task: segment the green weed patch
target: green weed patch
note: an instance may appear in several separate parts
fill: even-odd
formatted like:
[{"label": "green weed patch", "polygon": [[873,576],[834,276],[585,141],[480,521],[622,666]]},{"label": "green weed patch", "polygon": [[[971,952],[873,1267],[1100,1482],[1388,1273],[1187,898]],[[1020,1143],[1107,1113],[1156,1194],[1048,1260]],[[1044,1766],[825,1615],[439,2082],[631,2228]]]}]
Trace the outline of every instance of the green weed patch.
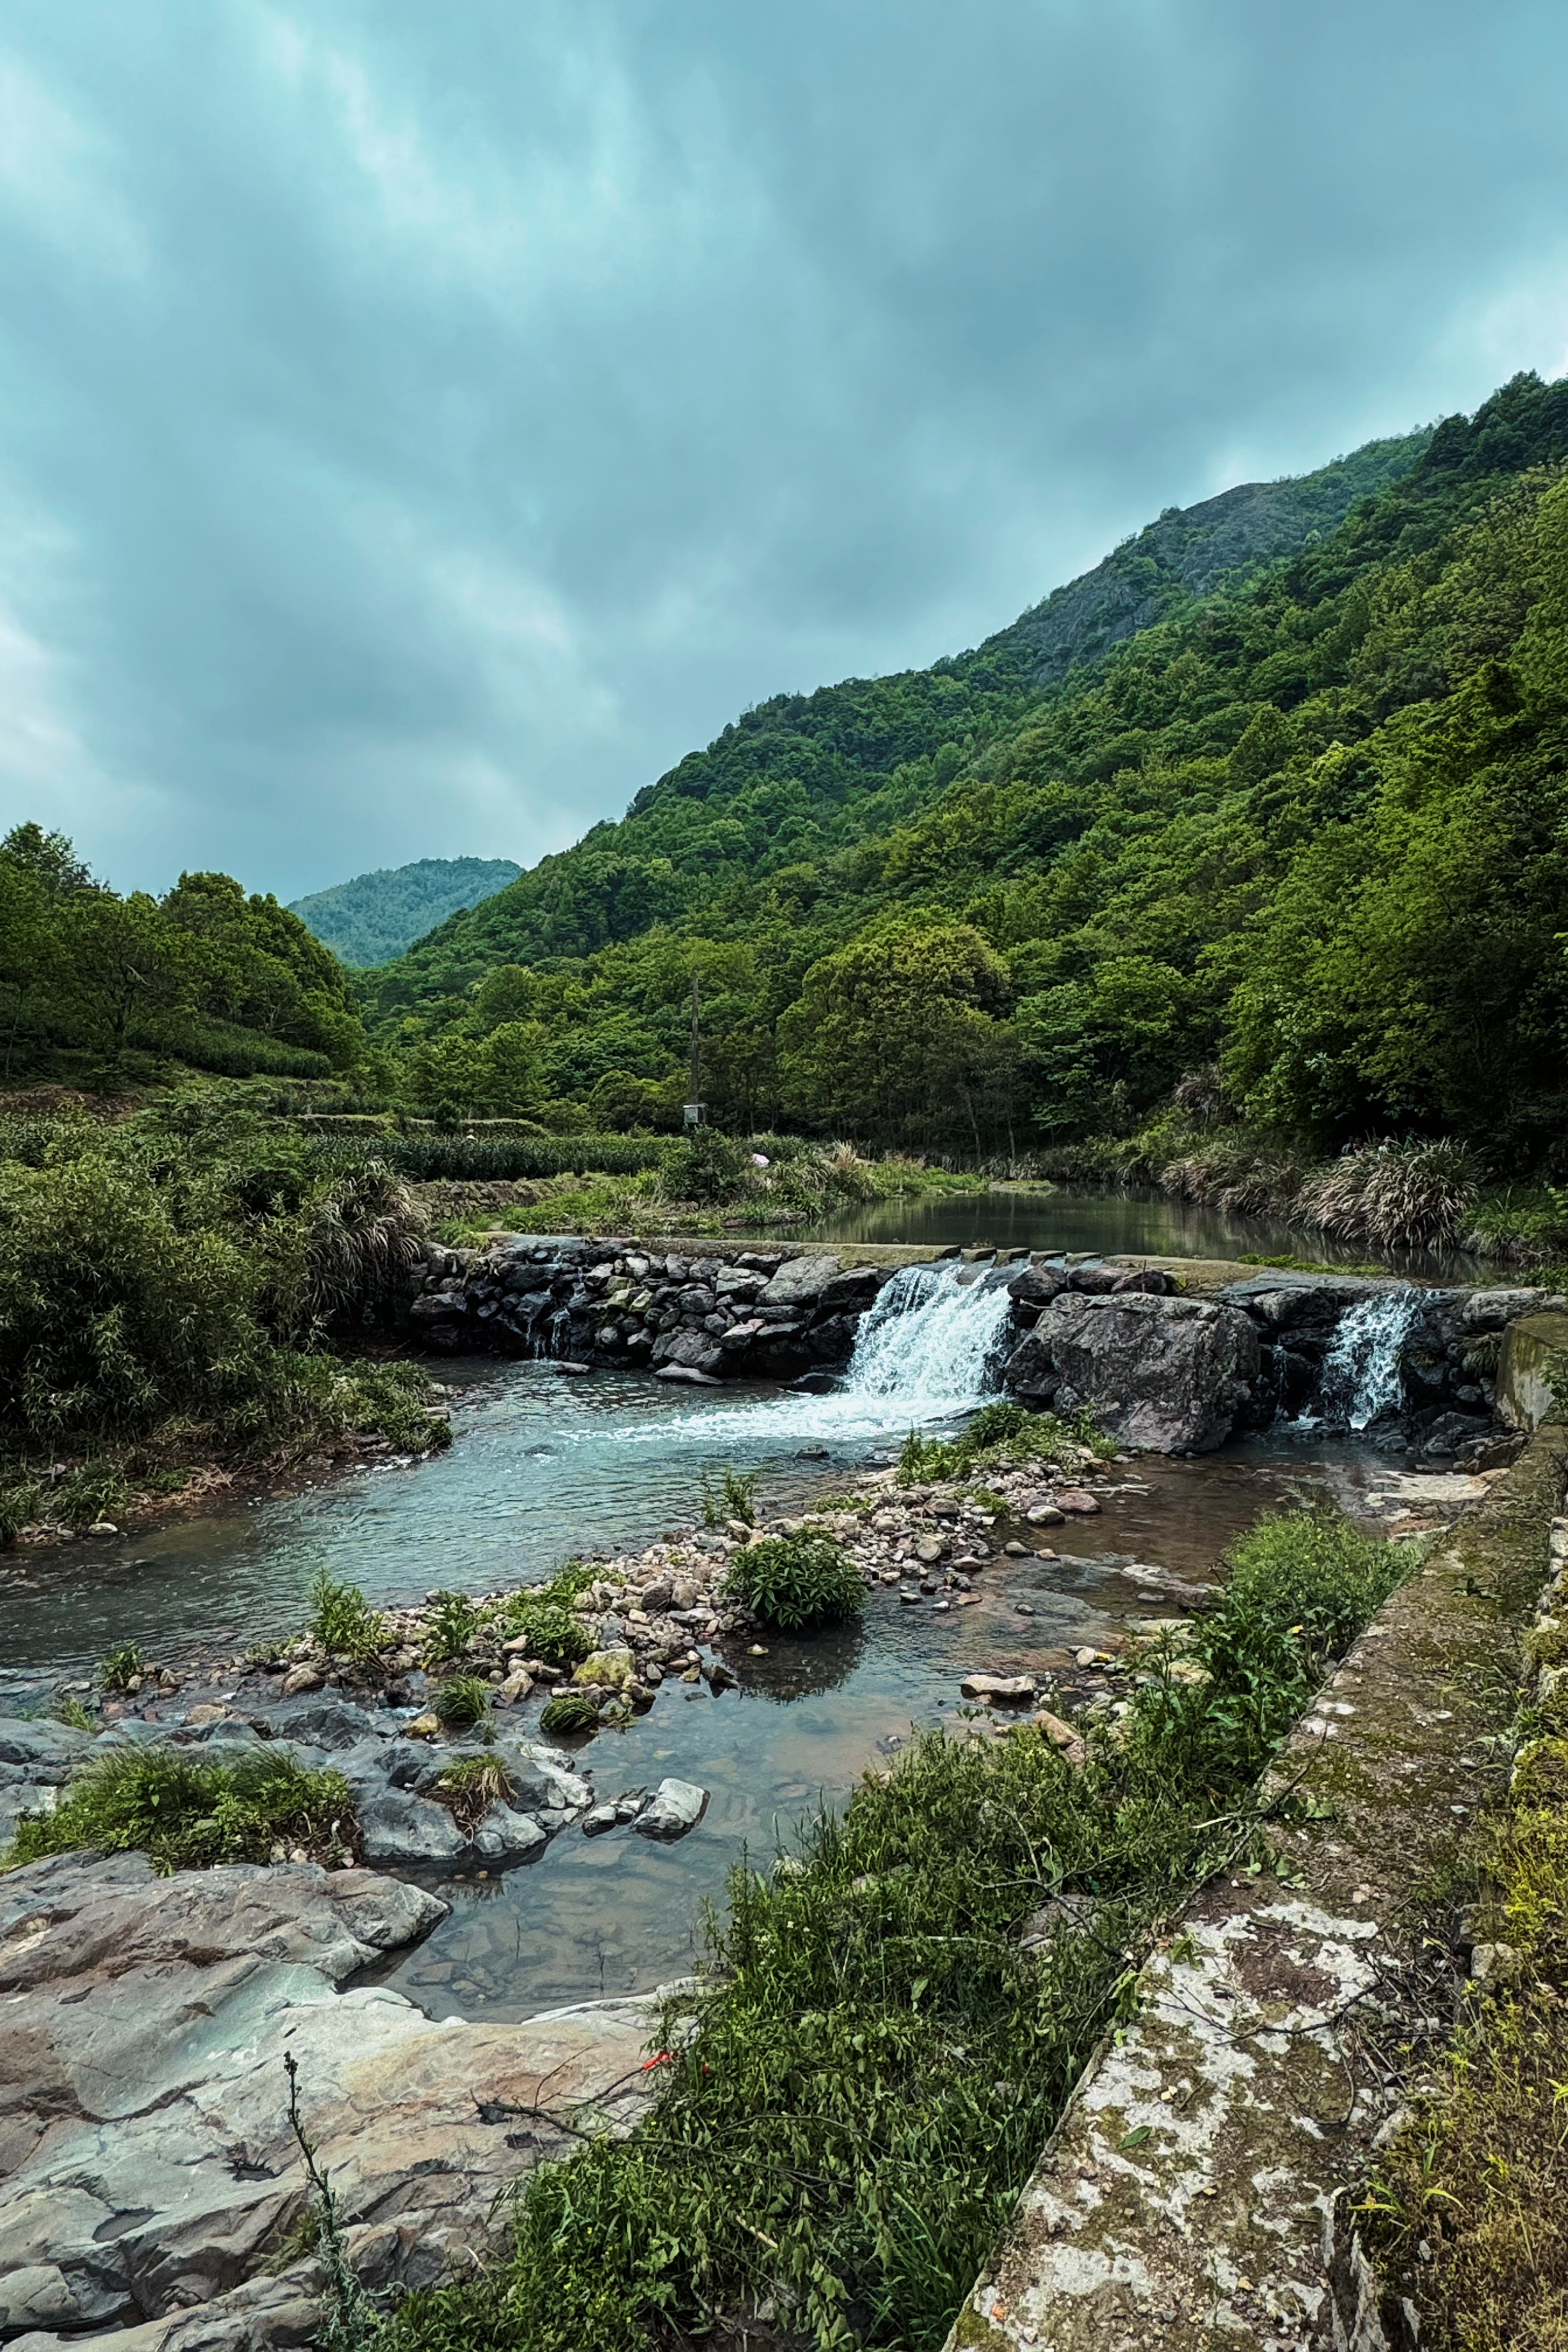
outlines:
[{"label": "green weed patch", "polygon": [[350,1786],[336,1771],[308,1772],[287,1753],[252,1752],[221,1763],[163,1748],[110,1751],[87,1763],[53,1814],[24,1816],[5,1863],[10,1867],[74,1849],[145,1852],[159,1872],[277,1859],[280,1851],[328,1863],[350,1860],[358,1828]]}]

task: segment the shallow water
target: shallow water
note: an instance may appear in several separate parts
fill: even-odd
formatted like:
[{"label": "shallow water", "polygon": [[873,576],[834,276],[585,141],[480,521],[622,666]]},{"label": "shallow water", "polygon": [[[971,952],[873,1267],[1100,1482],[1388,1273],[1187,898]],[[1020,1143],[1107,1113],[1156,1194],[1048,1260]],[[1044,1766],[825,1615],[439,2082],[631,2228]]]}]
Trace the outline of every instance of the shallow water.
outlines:
[{"label": "shallow water", "polygon": [[[156,1534],[13,1554],[0,1570],[5,1666],[82,1673],[107,1650],[131,1641],[156,1657],[298,1631],[319,1571],[359,1584],[375,1603],[408,1602],[440,1586],[479,1593],[539,1579],[573,1555],[640,1549],[661,1531],[695,1524],[704,1473],[758,1472],[768,1515],[795,1508],[893,1454],[911,1425],[954,1428],[992,1384],[1006,1295],[956,1265],[902,1272],[864,1323],[847,1385],[827,1397],[761,1385],[698,1390],[607,1370],[575,1378],[547,1363],[477,1360],[447,1364],[457,1443],[433,1461],[371,1468],[309,1491],[176,1522]],[[728,1645],[741,1686],[716,1697],[706,1684],[666,1683],[647,1716],[580,1744],[580,1762],[606,1798],[676,1775],[710,1790],[706,1818],[685,1841],[664,1848],[621,1828],[598,1840],[568,1830],[535,1863],[501,1876],[472,1873],[444,1884],[452,1916],[385,1978],[434,2012],[521,2017],[552,2005],[649,1988],[688,1969],[706,1900],[721,1901],[728,1869],[748,1853],[765,1861],[800,1814],[841,1802],[865,1767],[921,1727],[956,1718],[965,1671],[1059,1670],[1079,1646],[1103,1647],[1129,1616],[1167,1613],[1173,1602],[1124,1570],[1136,1563],[1200,1580],[1234,1534],[1307,1484],[1364,1485],[1371,1458],[1281,1441],[1189,1462],[1145,1457],[1124,1466],[1101,1513],[1051,1531],[1051,1554],[994,1561],[976,1575],[976,1605],[945,1610],[877,1588],[860,1627],[767,1644],[762,1658]],[[538,1720],[542,1693],[521,1712],[525,1731]]]},{"label": "shallow water", "polygon": [[1169,1613],[1180,1605],[1120,1570],[1136,1560],[1199,1578],[1227,1542],[1265,1510],[1330,1477],[1328,1464],[1260,1449],[1201,1462],[1140,1462],[1125,1470],[1130,1489],[1095,1518],[1049,1530],[1059,1559],[998,1559],[976,1576],[979,1604],[949,1612],[903,1605],[893,1589],[873,1591],[861,1628],[791,1642],[770,1638],[765,1660],[727,1644],[742,1685],[715,1697],[705,1684],[666,1683],[652,1710],[625,1728],[571,1744],[603,1799],[674,1775],[707,1788],[711,1801],[699,1827],[674,1846],[658,1846],[623,1827],[591,1841],[574,1829],[558,1837],[535,1863],[499,1875],[439,1883],[454,1910],[423,1945],[381,1975],[433,2013],[519,2019],[549,2006],[652,1988],[686,1973],[701,1951],[703,1903],[722,1904],[728,1870],[747,1857],[764,1866],[802,1815],[842,1803],[866,1767],[890,1758],[913,1730],[961,1720],[960,1677],[971,1670],[1051,1673],[1080,1645],[1101,1646],[1133,1618]]}]

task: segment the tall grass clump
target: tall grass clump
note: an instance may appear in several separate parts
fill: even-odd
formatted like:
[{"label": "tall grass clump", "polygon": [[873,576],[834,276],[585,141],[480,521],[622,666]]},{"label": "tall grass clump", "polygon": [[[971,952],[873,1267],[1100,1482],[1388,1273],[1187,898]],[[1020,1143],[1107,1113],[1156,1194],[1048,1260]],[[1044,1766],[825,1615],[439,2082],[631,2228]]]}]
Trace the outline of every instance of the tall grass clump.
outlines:
[{"label": "tall grass clump", "polygon": [[159,1873],[237,1863],[264,1863],[299,1851],[313,1860],[337,1864],[350,1859],[358,1832],[354,1801],[348,1783],[335,1770],[308,1771],[287,1752],[248,1751],[229,1761],[209,1761],[167,1748],[111,1750],[87,1762],[53,1813],[23,1816],[5,1862],[10,1867],[72,1849],[144,1852]]},{"label": "tall grass clump", "polygon": [[1448,1140],[1408,1139],[1372,1145],[1343,1155],[1304,1183],[1296,1202],[1297,1213],[1334,1240],[1388,1247],[1450,1247],[1464,1231],[1478,1196],[1480,1175],[1474,1156],[1465,1146]]},{"label": "tall grass clump", "polygon": [[700,1475],[701,1506],[704,1527],[712,1529],[732,1519],[748,1528],[755,1524],[759,1474],[738,1474],[727,1465],[717,1486],[711,1483],[706,1470]]},{"label": "tall grass clump", "polygon": [[726,1594],[754,1612],[764,1623],[782,1632],[798,1633],[857,1615],[863,1610],[866,1588],[861,1571],[841,1547],[822,1537],[801,1536],[769,1538],[745,1546],[733,1556],[723,1588]]},{"label": "tall grass clump", "polygon": [[1164,1916],[1208,1870],[1261,1848],[1267,1829],[1254,1785],[1278,1738],[1324,1668],[1411,1563],[1401,1549],[1368,1542],[1326,1512],[1270,1522],[1232,1548],[1230,1586],[1197,1637],[1207,1680],[1178,1681],[1157,1662],[1121,1734],[1091,1730],[1087,1763],[1073,1767],[1032,1727],[1001,1740],[922,1737],[887,1779],[867,1778],[841,1820],[822,1813],[806,1827],[788,1872],[734,1871],[727,1919],[710,1924],[709,1990],[696,1996],[695,2037],[667,2021],[658,2104],[630,2141],[593,2140],[567,2164],[534,2172],[518,2193],[507,2257],[480,2276],[408,2298],[392,2323],[402,2352],[643,2352],[691,2338],[737,2340],[744,2322],[766,2309],[775,2339],[824,2352],[937,2352],[975,2274],[992,2249],[1088,2054],[1130,2001],[1141,1951]]},{"label": "tall grass clump", "polygon": [[371,1607],[362,1590],[354,1584],[334,1580],[326,1570],[320,1570],[312,1588],[308,1632],[328,1654],[362,1661],[376,1654],[388,1641],[385,1620]]}]

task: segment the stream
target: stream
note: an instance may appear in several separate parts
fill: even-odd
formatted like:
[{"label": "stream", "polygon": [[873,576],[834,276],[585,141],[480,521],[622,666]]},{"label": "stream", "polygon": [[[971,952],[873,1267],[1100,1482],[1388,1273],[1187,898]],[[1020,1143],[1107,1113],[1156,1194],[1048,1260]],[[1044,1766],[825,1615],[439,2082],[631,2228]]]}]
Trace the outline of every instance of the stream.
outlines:
[{"label": "stream", "polygon": [[[5,1665],[85,1678],[106,1650],[131,1641],[159,1658],[298,1631],[319,1571],[361,1585],[373,1602],[408,1602],[440,1586],[483,1592],[546,1577],[570,1556],[630,1550],[699,1517],[701,1480],[729,1466],[760,1475],[759,1507],[768,1517],[802,1508],[869,1465],[889,1463],[911,1425],[952,1430],[993,1387],[1009,1301],[1003,1289],[965,1286],[950,1266],[907,1268],[863,1320],[850,1371],[836,1393],[817,1396],[765,1385],[696,1390],[606,1370],[571,1378],[547,1361],[445,1361],[457,1436],[450,1452],[420,1465],[395,1462],[158,1531],[15,1555],[4,1569]],[[1259,1514],[1324,1487],[1358,1511],[1392,1474],[1366,1452],[1280,1433],[1193,1461],[1145,1455],[1124,1464],[1099,1515],[1050,1530],[1051,1553],[993,1560],[977,1580],[979,1604],[946,1614],[874,1589],[861,1624],[804,1639],[769,1638],[764,1656],[735,1655],[738,1689],[667,1682],[649,1713],[570,1746],[602,1800],[674,1774],[711,1792],[703,1822],[677,1845],[660,1846],[623,1830],[595,1840],[566,1831],[531,1863],[499,1875],[472,1871],[441,1883],[452,1914],[384,1977],[433,2013],[517,2019],[561,2003],[647,1989],[687,1972],[700,1945],[702,1905],[722,1901],[727,1871],[747,1853],[764,1861],[803,1813],[842,1802],[861,1773],[921,1727],[959,1721],[959,1677],[969,1670],[1051,1673],[1172,1601],[1123,1571],[1135,1562],[1196,1580]],[[1346,1376],[1376,1376],[1359,1358]]]}]

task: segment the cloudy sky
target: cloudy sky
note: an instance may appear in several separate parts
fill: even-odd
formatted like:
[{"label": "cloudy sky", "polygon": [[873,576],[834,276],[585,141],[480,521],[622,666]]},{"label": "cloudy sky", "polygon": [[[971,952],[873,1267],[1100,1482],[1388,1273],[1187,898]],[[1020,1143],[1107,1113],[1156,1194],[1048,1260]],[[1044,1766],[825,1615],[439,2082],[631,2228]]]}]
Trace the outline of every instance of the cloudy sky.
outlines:
[{"label": "cloudy sky", "polygon": [[1568,367],[1568,11],[1556,0],[10,0],[0,27],[0,819],[62,825],[120,887],[164,887],[183,866],[222,866],[286,897],[423,855],[538,855],[569,842],[755,698],[966,647],[1158,511],[1244,479],[1304,469],[1364,439],[1474,404],[1515,369]]}]

